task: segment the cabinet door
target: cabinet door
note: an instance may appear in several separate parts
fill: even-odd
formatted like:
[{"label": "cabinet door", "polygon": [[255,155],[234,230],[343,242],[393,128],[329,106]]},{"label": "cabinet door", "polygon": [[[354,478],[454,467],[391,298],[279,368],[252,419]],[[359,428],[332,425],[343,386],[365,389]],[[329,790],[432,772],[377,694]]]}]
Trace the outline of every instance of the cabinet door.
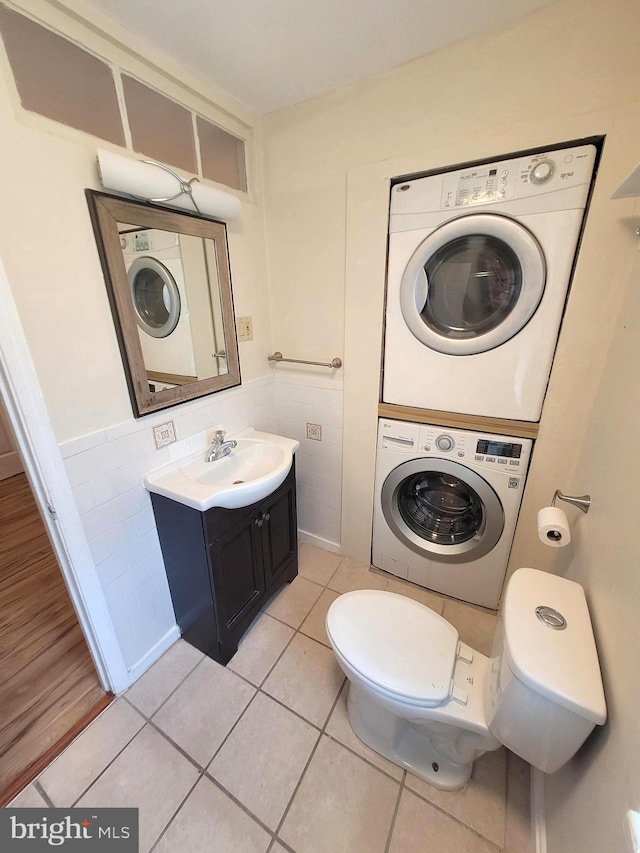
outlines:
[{"label": "cabinet door", "polygon": [[248,615],[257,599],[264,593],[265,588],[261,539],[261,529],[256,523],[259,519],[254,516],[248,516],[215,541],[209,548],[210,563],[215,593],[215,606],[221,631],[232,630]]},{"label": "cabinet door", "polygon": [[283,491],[280,489],[260,505],[263,521],[262,530],[265,580],[268,589],[283,570],[289,567],[297,552],[297,542],[295,492],[295,479],[293,485]]}]

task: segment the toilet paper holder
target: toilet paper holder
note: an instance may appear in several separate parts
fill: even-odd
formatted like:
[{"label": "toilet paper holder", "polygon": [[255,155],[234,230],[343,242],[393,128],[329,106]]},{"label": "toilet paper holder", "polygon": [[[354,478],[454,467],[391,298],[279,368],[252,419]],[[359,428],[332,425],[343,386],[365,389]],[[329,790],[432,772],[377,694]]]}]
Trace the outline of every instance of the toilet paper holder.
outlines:
[{"label": "toilet paper holder", "polygon": [[564,495],[560,490],[556,490],[554,493],[551,506],[556,507],[556,500],[561,500],[571,504],[581,510],[582,512],[587,513],[590,507],[591,501],[590,495],[572,496]]}]

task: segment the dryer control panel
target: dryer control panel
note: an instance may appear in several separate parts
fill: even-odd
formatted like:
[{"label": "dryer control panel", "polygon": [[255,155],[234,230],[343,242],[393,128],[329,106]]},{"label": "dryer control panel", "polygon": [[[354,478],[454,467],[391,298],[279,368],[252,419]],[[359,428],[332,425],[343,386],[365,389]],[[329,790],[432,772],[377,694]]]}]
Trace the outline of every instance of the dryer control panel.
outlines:
[{"label": "dryer control panel", "polygon": [[591,178],[597,150],[594,145],[589,144],[570,148],[542,151],[515,158],[505,159],[424,177],[396,184],[392,189],[390,211],[392,216],[401,215],[423,214],[446,209],[456,210],[538,196],[574,187],[585,187],[585,198]]}]

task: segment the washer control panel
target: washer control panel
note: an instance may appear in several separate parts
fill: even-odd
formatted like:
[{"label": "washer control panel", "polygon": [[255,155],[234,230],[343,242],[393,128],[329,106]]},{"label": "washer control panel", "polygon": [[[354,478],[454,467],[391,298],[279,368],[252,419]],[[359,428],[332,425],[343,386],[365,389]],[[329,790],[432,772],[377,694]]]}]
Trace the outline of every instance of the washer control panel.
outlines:
[{"label": "washer control panel", "polygon": [[378,444],[379,448],[417,457],[430,456],[437,458],[447,458],[477,467],[488,468],[514,475],[526,472],[533,443],[531,439],[518,438],[473,432],[465,430],[452,430],[441,427],[403,422],[390,419],[379,419]]}]

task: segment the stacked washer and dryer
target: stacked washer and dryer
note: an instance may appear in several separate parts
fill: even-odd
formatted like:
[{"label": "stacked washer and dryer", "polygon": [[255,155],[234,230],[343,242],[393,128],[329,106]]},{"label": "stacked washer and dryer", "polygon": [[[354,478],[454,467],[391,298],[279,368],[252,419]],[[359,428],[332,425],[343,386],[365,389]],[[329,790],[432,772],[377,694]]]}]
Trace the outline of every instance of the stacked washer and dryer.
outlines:
[{"label": "stacked washer and dryer", "polygon": [[[569,145],[395,183],[391,192],[382,403],[411,408],[412,417],[423,424],[392,417],[379,419],[372,552],[373,565],[418,584],[462,600],[494,608],[498,606],[533,445],[524,428],[540,419],[598,153],[596,144]],[[502,420],[501,435],[482,431],[482,417]],[[429,425],[428,415],[435,410],[440,423],[451,412],[453,428]],[[468,415],[471,429],[460,427]]]},{"label": "stacked washer and dryer", "polygon": [[[180,240],[178,233],[154,229],[128,228],[120,233],[120,238],[141,344],[146,369],[150,372],[196,378],[196,367]],[[163,387],[163,383],[154,382],[156,389]]]}]

